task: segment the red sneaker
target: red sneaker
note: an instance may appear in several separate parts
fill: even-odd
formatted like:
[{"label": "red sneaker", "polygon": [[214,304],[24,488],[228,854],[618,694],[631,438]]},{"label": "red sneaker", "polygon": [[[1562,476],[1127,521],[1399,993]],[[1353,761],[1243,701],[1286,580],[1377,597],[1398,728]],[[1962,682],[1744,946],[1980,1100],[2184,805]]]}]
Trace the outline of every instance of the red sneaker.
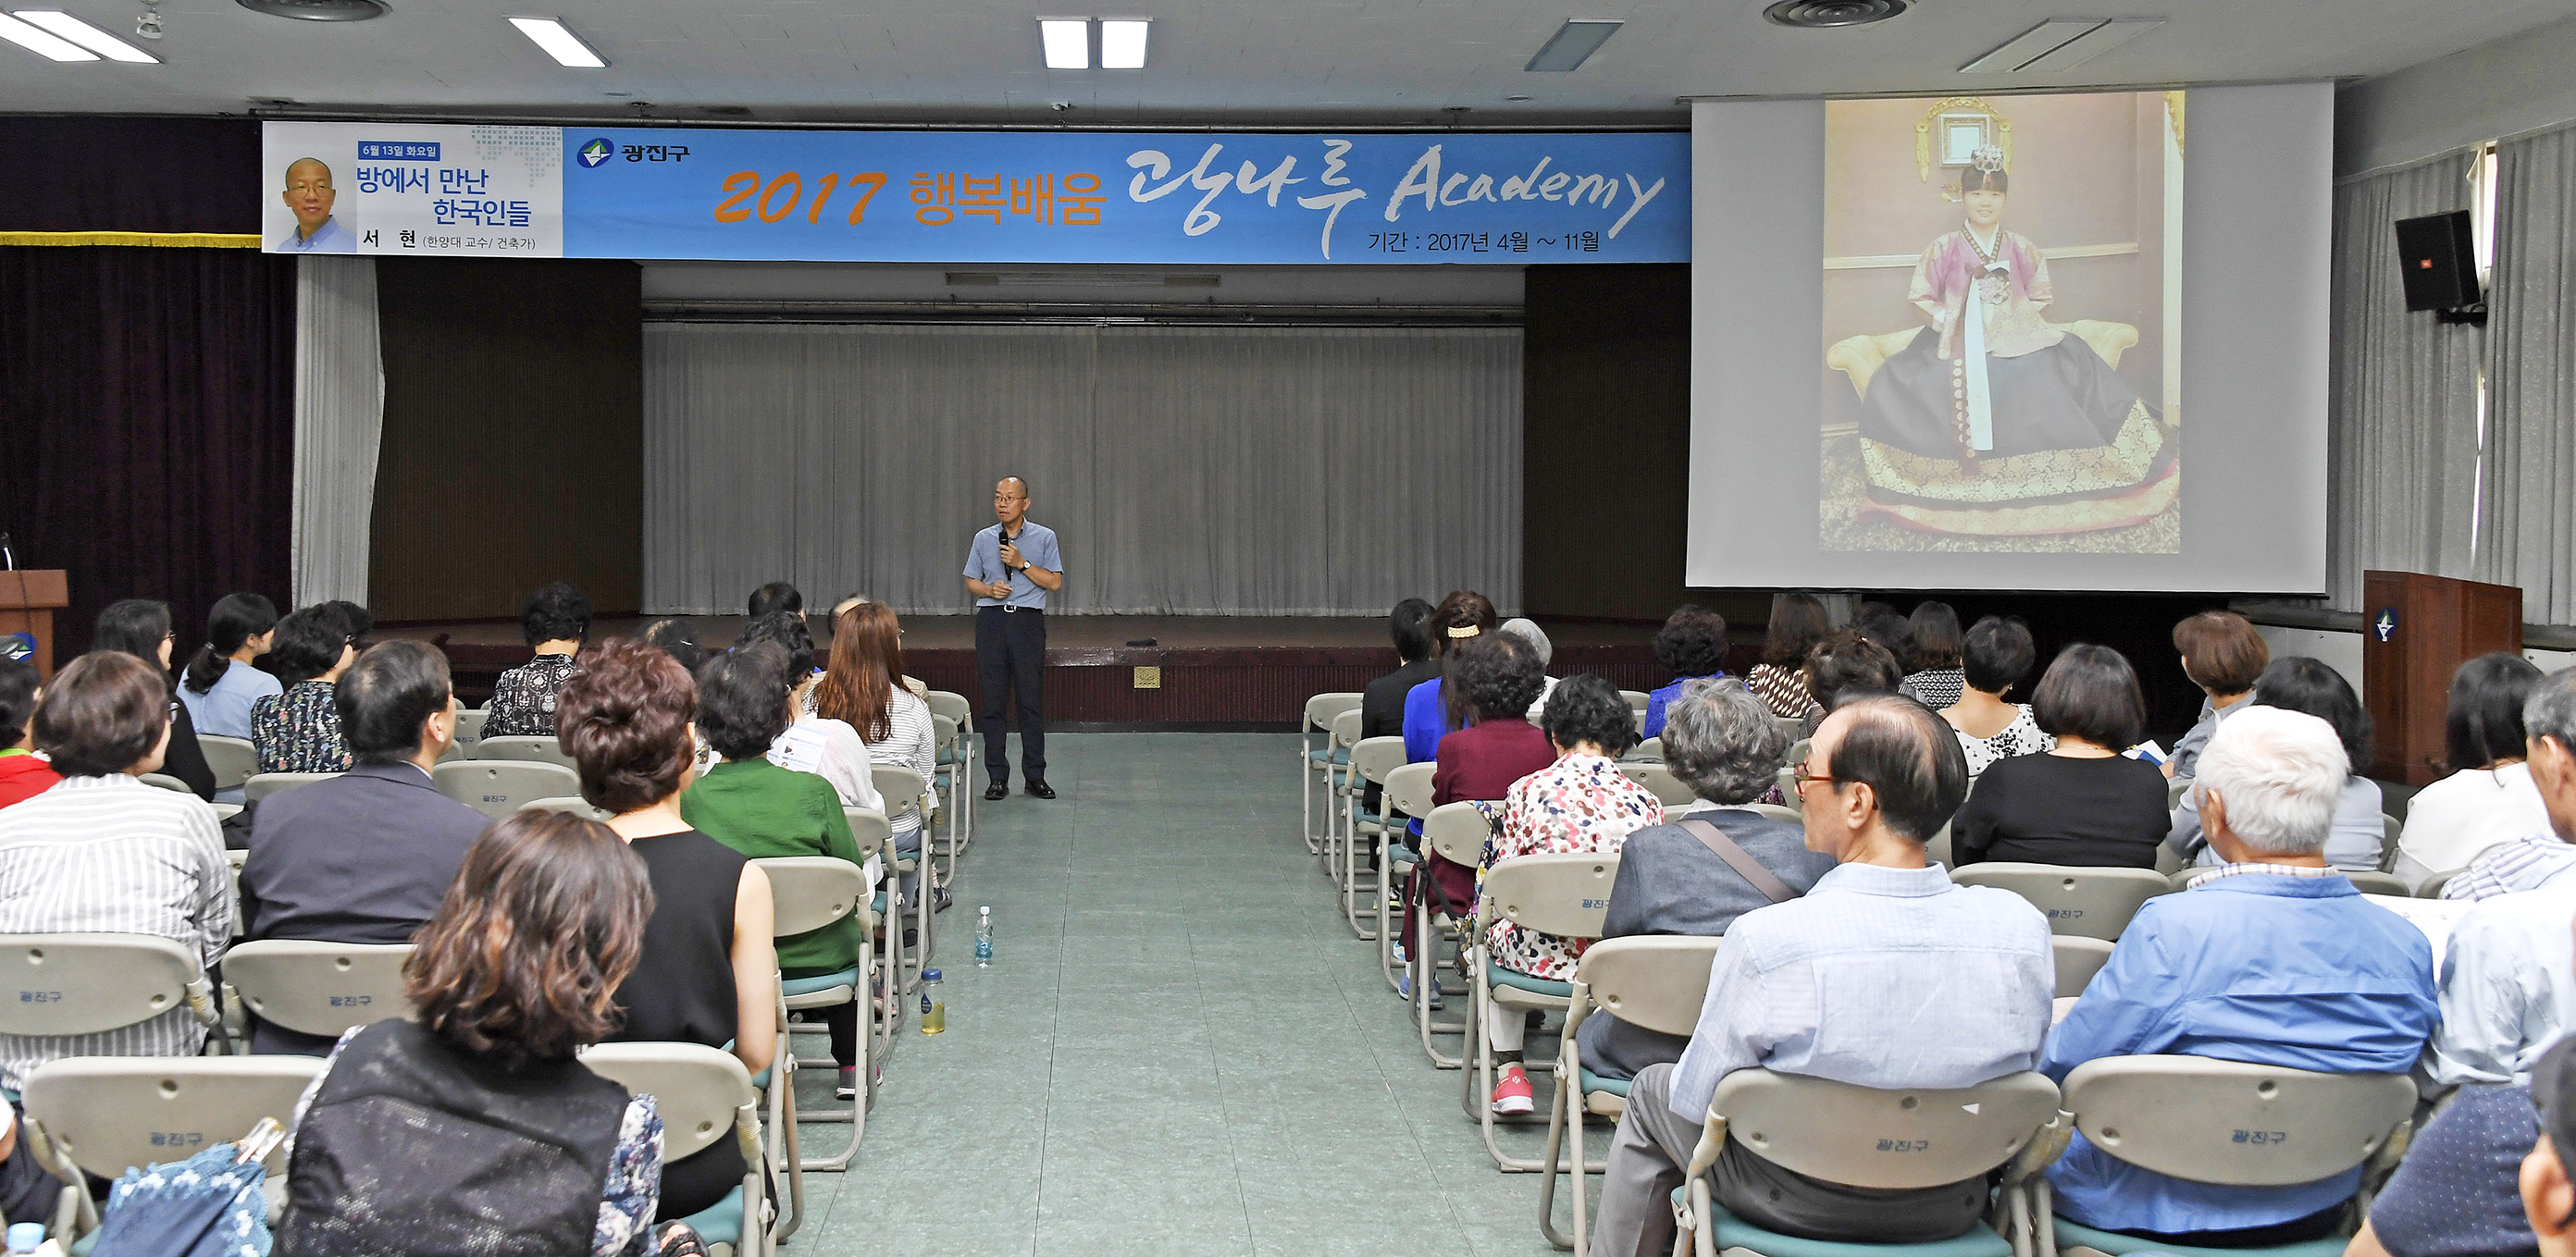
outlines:
[{"label": "red sneaker", "polygon": [[1520,1064],[1504,1066],[1492,1096],[1491,1104],[1494,1114],[1507,1116],[1531,1114],[1534,1110],[1534,1095],[1532,1086]]}]

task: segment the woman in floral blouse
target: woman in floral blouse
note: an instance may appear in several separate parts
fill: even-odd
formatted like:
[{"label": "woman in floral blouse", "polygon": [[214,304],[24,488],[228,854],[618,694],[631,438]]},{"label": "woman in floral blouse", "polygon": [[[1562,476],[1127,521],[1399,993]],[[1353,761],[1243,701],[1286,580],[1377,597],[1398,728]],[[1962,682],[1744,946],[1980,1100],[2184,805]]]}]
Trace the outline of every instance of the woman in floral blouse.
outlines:
[{"label": "woman in floral blouse", "polygon": [[577,667],[576,658],[591,626],[592,610],[585,597],[565,582],[553,582],[531,594],[523,609],[523,633],[535,656],[529,664],[503,672],[486,706],[487,718],[480,736],[556,736],[556,693]]},{"label": "woman in floral blouse", "polygon": [[[1663,807],[1652,793],[1619,770],[1613,760],[1634,746],[1639,738],[1631,709],[1615,687],[1596,674],[1564,679],[1547,702],[1541,724],[1559,757],[1553,764],[1518,780],[1508,789],[1499,832],[1489,842],[1484,867],[1515,857],[1553,853],[1617,854],[1630,832],[1663,823]],[[1493,964],[1549,981],[1570,981],[1585,944],[1495,921],[1486,940]],[[1491,1101],[1496,1114],[1530,1113],[1534,1106],[1532,1088],[1520,1064],[1526,1027],[1523,1017],[1506,1014],[1490,1019],[1486,1032],[1501,1070]]]},{"label": "woman in floral blouse", "polygon": [[325,773],[346,771],[352,765],[335,702],[337,681],[357,655],[341,618],[325,606],[299,609],[277,623],[270,657],[286,684],[282,693],[258,698],[251,710],[251,730],[259,772]]}]

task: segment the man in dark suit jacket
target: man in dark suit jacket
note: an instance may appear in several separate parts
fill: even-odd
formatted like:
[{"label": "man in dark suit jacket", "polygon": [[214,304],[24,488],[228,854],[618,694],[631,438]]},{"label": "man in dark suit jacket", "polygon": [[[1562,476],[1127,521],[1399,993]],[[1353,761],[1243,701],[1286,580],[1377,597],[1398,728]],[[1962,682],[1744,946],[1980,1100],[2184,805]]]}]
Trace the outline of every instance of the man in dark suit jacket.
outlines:
[{"label": "man in dark suit jacket", "polygon": [[[467,849],[490,823],[482,813],[445,797],[433,787],[430,769],[454,741],[456,713],[447,659],[436,648],[418,641],[389,641],[373,646],[358,658],[336,686],[335,702],[356,766],[341,776],[263,800],[240,879],[246,938],[402,944],[435,913],[458,873]],[[333,1042],[253,1019],[254,1053],[326,1055]]]},{"label": "man in dark suit jacket", "polygon": [[[1625,841],[1604,922],[1604,938],[1644,935],[1723,936],[1738,916],[1772,902],[1680,821],[1709,821],[1790,889],[1802,895],[1836,864],[1831,857],[1807,849],[1802,825],[1752,812],[1747,806],[1772,783],[1788,742],[1764,702],[1734,681],[1691,682],[1666,708],[1663,740],[1667,766],[1701,800],[1666,823],[1633,832]],[[1597,1012],[1577,1027],[1585,1066],[1599,1076],[1625,1080],[1653,1064],[1678,1062],[1690,1038],[1654,1032]]]}]

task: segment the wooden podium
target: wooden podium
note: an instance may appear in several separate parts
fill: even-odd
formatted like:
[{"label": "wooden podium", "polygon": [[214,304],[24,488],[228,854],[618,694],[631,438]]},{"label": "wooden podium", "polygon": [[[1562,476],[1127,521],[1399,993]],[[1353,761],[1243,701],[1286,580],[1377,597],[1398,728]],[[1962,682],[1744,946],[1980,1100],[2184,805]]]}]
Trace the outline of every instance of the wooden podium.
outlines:
[{"label": "wooden podium", "polygon": [[34,661],[41,679],[50,680],[53,669],[53,612],[68,606],[66,573],[61,570],[0,570],[0,635],[24,632],[33,637],[35,645]]},{"label": "wooden podium", "polygon": [[2448,687],[2459,664],[2489,652],[2522,653],[2521,588],[2401,572],[2364,572],[2363,690],[2375,730],[2371,776],[2421,786],[2448,774],[2444,737]]}]

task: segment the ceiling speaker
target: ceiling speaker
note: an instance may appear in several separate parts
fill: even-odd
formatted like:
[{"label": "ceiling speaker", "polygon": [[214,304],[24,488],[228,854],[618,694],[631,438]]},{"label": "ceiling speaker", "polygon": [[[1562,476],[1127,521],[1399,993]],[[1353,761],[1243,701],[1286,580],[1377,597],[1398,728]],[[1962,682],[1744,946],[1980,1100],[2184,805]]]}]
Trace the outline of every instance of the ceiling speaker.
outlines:
[{"label": "ceiling speaker", "polygon": [[386,13],[389,7],[380,0],[238,0],[242,7],[264,14],[297,20],[342,22],[370,20]]},{"label": "ceiling speaker", "polygon": [[1871,24],[1901,15],[1909,8],[1909,0],[1780,0],[1764,10],[1765,19],[1775,24],[1800,28],[1835,28]]}]

